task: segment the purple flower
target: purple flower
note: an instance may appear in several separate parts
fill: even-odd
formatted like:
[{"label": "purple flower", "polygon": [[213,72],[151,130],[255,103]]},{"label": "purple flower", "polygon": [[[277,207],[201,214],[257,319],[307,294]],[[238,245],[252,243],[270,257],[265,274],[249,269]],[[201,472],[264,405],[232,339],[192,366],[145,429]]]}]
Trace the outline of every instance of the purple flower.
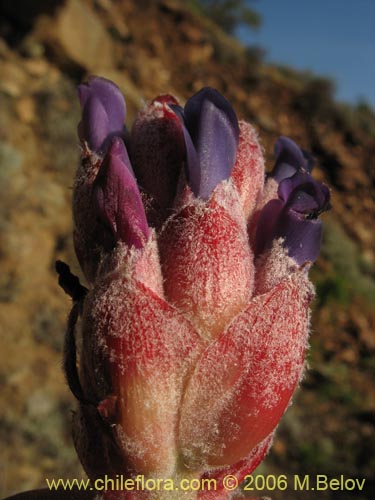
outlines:
[{"label": "purple flower", "polygon": [[313,167],[315,162],[311,154],[301,149],[294,141],[287,137],[281,135],[275,145],[275,151],[276,161],[273,169],[270,175],[272,177],[278,182],[280,182],[284,179],[292,176],[299,171],[304,171],[311,173]]},{"label": "purple flower", "polygon": [[231,105],[219,92],[212,88],[206,87],[190,98],[184,108],[177,106],[172,107],[183,123],[183,132],[185,141],[187,158],[186,165],[186,175],[189,185],[196,197],[207,200],[219,182],[229,178],[236,160],[236,156],[239,139],[239,127],[236,115]]},{"label": "purple flower", "polygon": [[87,82],[78,86],[78,91],[82,112],[82,119],[78,126],[78,133],[81,141],[86,141],[90,149],[95,152],[104,152],[110,141],[113,136],[122,136],[123,132],[126,109],[125,101],[118,87],[112,82],[106,79],[98,77],[90,77]]},{"label": "purple flower", "polygon": [[256,242],[256,254],[260,254],[270,246],[275,239],[282,238],[284,246],[290,255],[300,266],[306,262],[314,262],[318,256],[320,249],[322,234],[322,222],[317,218],[320,214],[330,208],[330,193],[328,187],[314,179],[307,171],[298,171],[293,175],[281,181],[278,188],[278,199],[273,199],[266,204],[260,214],[257,227]]}]

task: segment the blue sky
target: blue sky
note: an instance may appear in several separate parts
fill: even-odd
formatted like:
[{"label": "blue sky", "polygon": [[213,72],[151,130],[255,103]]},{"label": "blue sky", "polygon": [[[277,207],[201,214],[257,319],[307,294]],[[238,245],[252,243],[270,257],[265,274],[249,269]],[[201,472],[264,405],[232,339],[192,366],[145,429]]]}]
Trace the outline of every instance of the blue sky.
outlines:
[{"label": "blue sky", "polygon": [[336,82],[337,92],[336,97],[340,100],[355,103],[362,97],[375,108],[375,0],[253,0],[248,3],[263,16],[263,22],[258,31],[239,30],[239,35],[242,40],[250,45],[254,43],[266,49],[266,61],[282,63],[301,70],[308,69],[319,75],[329,76]]}]

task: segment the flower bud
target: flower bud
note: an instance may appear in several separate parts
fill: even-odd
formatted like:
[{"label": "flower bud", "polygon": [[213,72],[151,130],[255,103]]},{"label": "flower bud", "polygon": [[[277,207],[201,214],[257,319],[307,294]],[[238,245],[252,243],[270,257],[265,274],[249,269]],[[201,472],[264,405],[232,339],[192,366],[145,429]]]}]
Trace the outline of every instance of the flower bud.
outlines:
[{"label": "flower bud", "polygon": [[155,99],[140,112],[133,126],[131,133],[131,152],[132,162],[137,173],[137,179],[143,191],[157,203],[157,208],[163,218],[167,216],[176,195],[177,185],[185,157],[185,146],[183,137],[182,126],[178,117],[171,108],[178,104],[176,99],[168,95],[162,95]]}]

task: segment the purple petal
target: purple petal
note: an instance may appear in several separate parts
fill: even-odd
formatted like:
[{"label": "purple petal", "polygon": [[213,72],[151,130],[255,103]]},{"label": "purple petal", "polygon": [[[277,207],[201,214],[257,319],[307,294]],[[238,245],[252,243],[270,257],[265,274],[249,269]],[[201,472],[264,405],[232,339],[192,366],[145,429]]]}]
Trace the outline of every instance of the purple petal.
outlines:
[{"label": "purple petal", "polygon": [[307,214],[318,213],[320,209],[319,203],[315,198],[313,193],[309,194],[308,192],[302,190],[296,189],[289,198],[287,204],[288,208],[293,210],[301,214]]},{"label": "purple petal", "polygon": [[287,137],[281,135],[275,145],[275,149],[276,163],[270,175],[277,181],[280,182],[284,179],[290,177],[302,169],[308,172],[311,172],[314,162],[313,157],[308,153],[300,148],[294,141]]},{"label": "purple petal", "polygon": [[78,86],[78,95],[80,100],[82,112],[82,120],[79,126],[79,134],[81,139],[86,141],[91,149],[98,152],[105,150],[109,143],[111,138],[116,135],[122,136],[126,111],[126,107],[124,99],[118,87],[112,81],[98,77],[90,77],[87,82]]},{"label": "purple petal", "polygon": [[312,216],[314,212],[316,216],[330,208],[330,196],[329,189],[323,184],[317,181],[308,173],[304,171],[295,173],[297,174],[280,182],[278,189],[278,195],[288,206],[298,212]]},{"label": "purple petal", "polygon": [[310,179],[303,174],[304,176],[303,180],[297,173],[284,179],[279,183],[278,190],[278,195],[281,200],[285,203],[287,202],[289,197],[293,191],[295,189],[300,186],[304,183],[309,181]]},{"label": "purple petal", "polygon": [[305,164],[304,169],[309,173],[311,173],[316,162],[316,160],[312,155],[311,153],[303,149],[302,148],[303,157],[304,155]]},{"label": "purple petal", "polygon": [[87,141],[90,148],[94,151],[98,151],[107,137],[108,137],[109,123],[108,115],[100,100],[96,98],[97,97],[93,95],[88,97],[82,111],[82,120],[79,129],[80,138]]},{"label": "purple petal", "polygon": [[317,198],[319,206],[320,212],[321,213],[330,210],[332,207],[330,200],[331,197],[329,187],[322,183],[318,183],[320,188],[317,193],[318,198]]},{"label": "purple petal", "polygon": [[274,167],[274,168],[271,173],[271,175],[277,182],[281,182],[283,180],[292,176],[297,172],[297,168],[289,164],[282,162],[277,162]]},{"label": "purple petal", "polygon": [[88,80],[88,85],[91,90],[102,103],[105,108],[110,112],[110,119],[112,124],[117,124],[119,130],[122,130],[126,113],[126,106],[124,98],[118,86],[111,81],[101,77],[90,76]]},{"label": "purple petal", "polygon": [[[239,128],[237,118],[231,105],[219,92],[211,88],[204,88],[188,100],[184,110],[185,124],[190,135],[192,144],[185,133],[187,152],[187,176],[190,185],[195,195],[207,200],[219,182],[229,178],[235,162],[239,137]],[[196,157],[193,151],[192,143],[196,151],[199,162],[199,173],[197,168]]]},{"label": "purple petal", "polygon": [[200,189],[201,181],[201,172],[200,163],[197,151],[193,143],[192,139],[186,126],[185,115],[184,109],[178,105],[170,105],[170,107],[178,117],[182,125],[182,128],[185,145],[186,161],[186,170],[185,170],[187,181],[194,194],[197,196]]},{"label": "purple petal", "polygon": [[298,168],[304,164],[304,157],[301,148],[291,139],[285,136],[280,136],[276,142],[274,151],[277,161],[282,161]]},{"label": "purple petal", "polygon": [[[129,159],[121,139],[116,136],[112,142],[94,185],[93,193],[94,205],[98,218],[110,231],[113,245],[119,240],[124,241],[127,245],[142,249],[150,234],[142,201],[131,167]],[[107,236],[103,235],[105,245],[107,241]]]},{"label": "purple petal", "polygon": [[309,220],[290,210],[285,209],[280,215],[277,222],[274,227],[273,235],[273,239],[282,237],[284,241],[283,245],[287,248],[289,256],[293,258],[299,265],[309,262],[314,262],[318,257],[320,249],[322,237],[322,223],[320,219]]},{"label": "purple petal", "polygon": [[91,94],[91,91],[89,87],[89,83],[87,82],[88,83],[83,83],[79,85],[78,84],[77,91],[80,102],[81,108],[82,110],[86,104],[88,99]]},{"label": "purple petal", "polygon": [[195,196],[200,197],[207,199],[211,193],[205,198],[202,192],[202,173],[201,166],[199,158],[198,153],[187,129],[184,124],[182,127],[186,150],[186,175],[187,181],[189,185]]}]

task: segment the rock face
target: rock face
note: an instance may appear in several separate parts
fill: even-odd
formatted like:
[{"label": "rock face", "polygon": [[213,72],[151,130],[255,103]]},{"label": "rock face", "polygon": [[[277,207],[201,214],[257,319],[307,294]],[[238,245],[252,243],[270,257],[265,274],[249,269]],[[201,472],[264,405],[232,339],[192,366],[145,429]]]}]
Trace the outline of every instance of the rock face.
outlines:
[{"label": "rock face", "polygon": [[[185,2],[169,0],[71,0],[46,2],[0,0],[0,7],[0,210],[0,440],[0,491],[2,495],[45,485],[45,477],[84,477],[70,439],[70,410],[75,407],[60,369],[65,322],[71,304],[58,287],[53,262],[60,258],[70,263],[74,273],[79,273],[72,248],[71,223],[71,187],[79,153],[76,130],[80,112],[75,87],[87,74],[94,73],[113,79],[125,94],[131,121],[140,103],[162,92],[169,92],[183,98],[205,85],[215,86],[233,103],[239,116],[253,121],[260,132],[272,166],[272,144],[279,134],[289,135],[315,154],[321,167],[317,174],[333,187],[333,211],[330,216],[324,256],[321,260],[316,275],[320,297],[316,305],[311,371],[295,409],[280,432],[272,459],[281,472],[320,473],[329,462],[331,471],[365,477],[370,474],[370,413],[374,408],[372,388],[366,383],[375,346],[370,333],[373,317],[364,297],[374,293],[370,278],[374,272],[371,225],[373,220],[374,206],[370,196],[372,145],[371,133],[358,128],[353,133],[329,119],[312,118],[296,105],[302,97],[300,89],[272,68],[251,67],[245,51],[208,21],[186,10]],[[307,417],[318,437],[311,438],[304,430]],[[335,443],[339,440],[348,452],[343,458]]]},{"label": "rock face", "polygon": [[85,3],[79,0],[67,0],[57,12],[52,24],[49,16],[43,16],[38,19],[36,30],[38,37],[53,49],[62,58],[86,69],[91,72],[113,67],[113,57],[114,49],[111,37],[102,23],[98,14]]}]

